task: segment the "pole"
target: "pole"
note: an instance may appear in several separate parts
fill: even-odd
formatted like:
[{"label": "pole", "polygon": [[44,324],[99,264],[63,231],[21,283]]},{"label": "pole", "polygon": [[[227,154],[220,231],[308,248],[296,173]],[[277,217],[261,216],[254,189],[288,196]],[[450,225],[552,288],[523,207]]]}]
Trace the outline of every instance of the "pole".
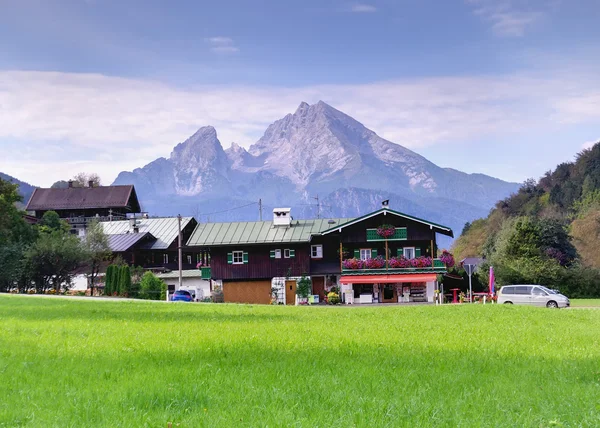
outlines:
[{"label": "pole", "polygon": [[259,218],[261,222],[262,220],[262,199],[259,199]]},{"label": "pole", "polygon": [[470,303],[473,303],[472,289],[471,278],[471,269],[469,269],[469,299]]},{"label": "pole", "polygon": [[178,216],[178,270],[179,268],[178,277],[179,277],[178,284],[178,289],[182,289],[182,241],[181,222],[182,218],[180,214]]}]

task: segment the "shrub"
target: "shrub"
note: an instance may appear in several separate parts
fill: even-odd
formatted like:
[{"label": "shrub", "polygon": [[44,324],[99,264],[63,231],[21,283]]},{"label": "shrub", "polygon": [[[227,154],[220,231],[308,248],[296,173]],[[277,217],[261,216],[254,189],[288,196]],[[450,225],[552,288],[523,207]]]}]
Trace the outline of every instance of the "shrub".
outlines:
[{"label": "shrub", "polygon": [[339,294],[338,294],[334,292],[330,292],[327,296],[327,300],[328,304],[335,305],[340,303],[341,301]]},{"label": "shrub", "polygon": [[140,285],[140,290],[139,297],[143,299],[154,300],[164,300],[166,297],[166,291],[167,287],[165,283],[151,272],[146,272],[143,276]]},{"label": "shrub", "polygon": [[301,298],[306,298],[310,295],[312,283],[310,279],[303,275],[299,281],[297,283],[296,294]]}]

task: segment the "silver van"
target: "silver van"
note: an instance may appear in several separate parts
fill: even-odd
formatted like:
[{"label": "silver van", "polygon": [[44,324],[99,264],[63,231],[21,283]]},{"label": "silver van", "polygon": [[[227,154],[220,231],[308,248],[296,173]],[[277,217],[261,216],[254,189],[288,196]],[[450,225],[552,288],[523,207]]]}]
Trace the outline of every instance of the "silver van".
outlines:
[{"label": "silver van", "polygon": [[498,296],[497,302],[507,304],[523,304],[537,306],[545,306],[549,308],[555,308],[570,307],[570,300],[565,296],[555,291],[540,285],[510,285],[501,287]]}]

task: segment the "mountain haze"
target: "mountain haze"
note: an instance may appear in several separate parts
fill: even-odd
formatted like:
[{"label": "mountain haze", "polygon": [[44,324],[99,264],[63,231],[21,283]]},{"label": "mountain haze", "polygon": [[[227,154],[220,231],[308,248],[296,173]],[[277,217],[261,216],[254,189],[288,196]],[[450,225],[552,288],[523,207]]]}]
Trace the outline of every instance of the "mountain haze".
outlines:
[{"label": "mountain haze", "polygon": [[[180,210],[182,214],[198,214],[225,210],[261,199],[267,208],[283,205],[293,206],[297,217],[313,217],[316,213],[316,198],[319,194],[320,214],[328,216],[354,216],[378,208],[381,198],[390,199],[392,208],[458,228],[471,219],[486,215],[495,202],[517,190],[518,186],[481,174],[468,174],[452,169],[439,167],[413,151],[384,139],[351,117],[321,101],[313,105],[302,102],[297,110],[269,126],[262,137],[247,150],[234,143],[225,151],[213,126],[202,127],[192,136],[175,147],[168,159],[161,158],[131,172],[121,172],[114,184],[134,184],[146,209],[155,214],[176,214],[173,209]],[[210,220],[257,219],[257,206],[245,209],[232,210],[214,216]]]}]

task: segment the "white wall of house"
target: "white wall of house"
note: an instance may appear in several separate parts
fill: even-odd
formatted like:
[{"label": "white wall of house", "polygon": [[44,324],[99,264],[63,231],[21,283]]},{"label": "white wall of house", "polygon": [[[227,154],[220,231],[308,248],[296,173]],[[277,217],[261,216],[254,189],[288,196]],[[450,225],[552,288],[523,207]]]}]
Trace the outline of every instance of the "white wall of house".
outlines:
[{"label": "white wall of house", "polygon": [[435,281],[433,282],[427,282],[426,285],[426,293],[427,301],[433,303],[434,301],[434,292],[436,288],[436,283]]},{"label": "white wall of house", "polygon": [[[199,301],[206,297],[211,297],[210,281],[199,277],[186,278],[185,276],[182,280],[182,285],[181,289],[188,291],[194,296],[195,300]],[[167,285],[172,285],[176,290],[179,289],[179,283],[178,278],[162,278]],[[213,281],[213,285],[214,285],[216,281]]]},{"label": "white wall of house", "polygon": [[71,291],[86,291],[88,287],[88,280],[87,276],[83,274],[78,274],[80,275],[77,275],[73,278],[72,283]]}]

